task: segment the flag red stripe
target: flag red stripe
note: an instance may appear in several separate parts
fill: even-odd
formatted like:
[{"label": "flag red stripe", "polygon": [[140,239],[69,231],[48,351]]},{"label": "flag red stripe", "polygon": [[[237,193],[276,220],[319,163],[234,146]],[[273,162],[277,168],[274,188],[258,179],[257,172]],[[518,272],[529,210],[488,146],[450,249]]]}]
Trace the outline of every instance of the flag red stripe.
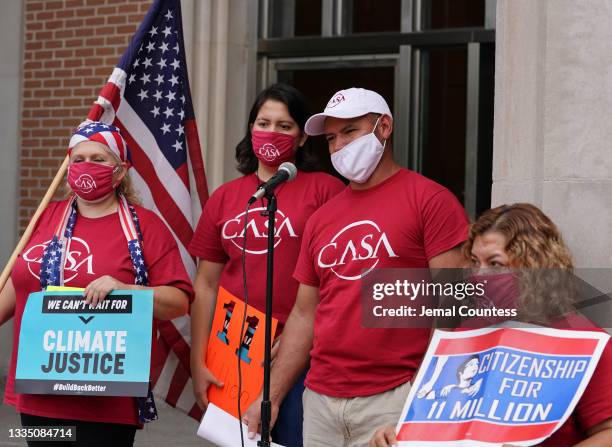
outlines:
[{"label": "flag red stripe", "polygon": [[158,209],[183,245],[188,246],[193,234],[193,230],[190,223],[185,217],[181,210],[168,193],[158,176],[153,165],[148,157],[124,126],[120,121],[115,120],[116,125],[121,128],[122,134],[126,140],[132,156],[133,165],[138,167],[138,172],[142,177],[149,187],[155,203]]},{"label": "flag red stripe", "polygon": [[188,190],[190,189],[189,180],[189,176],[188,167],[187,163],[184,163],[176,169],[177,174],[182,181],[185,186]]},{"label": "flag red stripe", "polygon": [[102,89],[98,95],[109,101],[112,105],[115,112],[118,110],[121,100],[121,94],[120,90],[118,86],[112,82],[108,82]]},{"label": "flag red stripe", "polygon": [[[175,407],[181,394],[185,388],[190,376],[189,375],[189,371],[185,369],[181,363],[179,363],[176,368],[175,372],[171,380],[171,382],[166,399],[168,404]],[[187,390],[190,392],[192,390]]]},{"label": "flag red stripe", "polygon": [[117,147],[119,151],[120,160],[123,161],[127,159],[126,155],[126,151],[123,143],[121,139],[116,133],[112,133],[112,135],[115,141]]},{"label": "flag red stripe", "polygon": [[100,105],[96,103],[94,103],[88,114],[87,119],[94,121],[98,121],[104,112],[104,108]]},{"label": "flag red stripe", "polygon": [[190,371],[190,348],[184,338],[178,330],[175,325],[168,321],[160,321],[158,325],[159,330],[166,343],[170,346],[172,350],[177,356],[180,362],[187,371]]},{"label": "flag red stripe", "polygon": [[155,387],[163,369],[163,367],[166,362],[171,350],[170,346],[165,342],[164,338],[160,335],[156,340],[153,352],[151,374],[151,386]]},{"label": "flag red stripe", "polygon": [[197,420],[201,420],[202,417],[204,412],[203,411],[196,402],[193,406],[189,412],[188,415],[193,418]]},{"label": "flag red stripe", "polygon": [[[554,343],[554,339],[550,336],[529,331],[523,331],[515,329],[505,328],[493,332],[464,339],[460,341],[452,339],[441,340],[435,353],[437,355],[451,355],[466,354],[484,351],[497,347],[504,347],[535,352],[543,354],[562,355],[592,355],[599,341],[591,339],[579,339],[561,338],[562,343]],[[500,333],[501,330],[505,331],[500,343]]]},{"label": "flag red stripe", "polygon": [[478,420],[470,421],[446,423],[435,423],[407,422],[402,425],[396,439],[407,441],[421,440],[426,441],[446,441],[475,440],[483,442],[500,443],[509,443],[541,438],[547,436],[557,424],[557,422],[523,425],[502,425]]},{"label": "flag red stripe", "polygon": [[199,198],[202,209],[203,208],[208,198],[207,182],[205,173],[204,166],[196,123],[194,119],[189,119],[184,122],[185,131],[189,152],[189,156]]}]

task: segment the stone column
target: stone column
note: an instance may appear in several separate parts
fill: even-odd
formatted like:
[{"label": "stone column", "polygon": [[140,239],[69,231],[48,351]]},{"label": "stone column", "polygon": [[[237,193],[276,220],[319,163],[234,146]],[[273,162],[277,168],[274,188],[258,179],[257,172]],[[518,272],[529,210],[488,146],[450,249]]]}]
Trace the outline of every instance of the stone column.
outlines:
[{"label": "stone column", "polygon": [[573,254],[578,267],[612,267],[612,71],[612,54],[608,45],[612,38],[612,3],[606,0],[497,0],[495,110],[492,207],[503,203],[530,202],[540,207],[560,228]]},{"label": "stone column", "polygon": [[256,74],[257,2],[246,0],[192,0],[183,3],[183,13],[186,43],[189,60],[189,71],[196,116],[204,155],[209,187],[210,192],[222,183],[238,175],[234,167],[234,149],[238,141],[244,136],[249,108],[255,96]]},{"label": "stone column", "polygon": [[[2,58],[0,58],[0,121],[0,133],[2,140],[0,152],[0,229],[0,260],[2,268],[15,247],[17,240],[17,186],[18,182],[20,141],[19,123],[21,98],[22,70],[23,14],[23,0],[3,3],[3,11],[0,15],[0,40],[2,47]],[[3,354],[0,358],[0,382],[5,377],[9,362],[12,342],[12,324],[6,324],[0,330],[0,350]]]}]

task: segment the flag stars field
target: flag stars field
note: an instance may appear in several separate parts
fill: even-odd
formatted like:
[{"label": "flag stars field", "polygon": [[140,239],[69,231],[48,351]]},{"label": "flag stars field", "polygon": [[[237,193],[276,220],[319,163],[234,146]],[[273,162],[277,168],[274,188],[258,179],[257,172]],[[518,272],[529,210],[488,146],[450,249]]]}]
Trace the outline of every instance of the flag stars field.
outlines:
[{"label": "flag stars field", "polygon": [[[178,32],[170,23],[174,16],[172,11],[168,10],[163,17],[168,21],[166,25],[157,24],[149,29],[144,36],[151,36],[140,45],[140,52],[146,50],[146,56],[138,56],[132,63],[133,70],[128,79],[128,85],[137,82],[139,88],[134,94],[148,111],[157,124],[161,144],[171,132],[179,138],[164,142],[176,152],[185,150],[185,130],[183,123],[185,116],[184,106],[185,102],[185,95],[180,92],[182,64],[179,53],[180,48],[177,37]],[[170,105],[180,99],[182,107],[174,108]],[[175,57],[163,57],[173,50],[177,53]],[[154,84],[158,88],[151,88],[148,84]]]}]

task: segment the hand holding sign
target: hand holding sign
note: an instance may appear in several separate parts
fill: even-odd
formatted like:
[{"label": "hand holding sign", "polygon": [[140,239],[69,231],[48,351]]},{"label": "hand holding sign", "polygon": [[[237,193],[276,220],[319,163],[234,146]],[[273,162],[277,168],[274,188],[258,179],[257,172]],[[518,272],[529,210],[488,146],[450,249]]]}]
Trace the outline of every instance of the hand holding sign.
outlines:
[{"label": "hand holding sign", "polygon": [[[261,414],[260,410],[262,401],[262,394],[260,393],[256,400],[250,405],[243,417],[243,422],[248,428],[248,439],[255,439],[261,425]],[[271,403],[271,407],[270,428],[272,429],[278,417],[279,407],[273,400]]]},{"label": "hand holding sign", "polygon": [[194,392],[198,405],[205,410],[209,404],[208,395],[208,390],[211,385],[221,388],[224,386],[223,382],[217,379],[211,371],[205,366],[201,364],[196,365],[192,365],[191,369]]},{"label": "hand holding sign", "polygon": [[130,288],[130,287],[109,275],[104,275],[91,282],[84,290],[83,295],[87,304],[90,304],[95,307],[99,303],[106,298],[108,294],[115,290],[125,290]]},{"label": "hand holding sign", "polygon": [[377,430],[367,446],[370,447],[382,447],[397,446],[397,441],[395,431],[395,427],[391,426],[386,426],[388,427],[383,427]]}]

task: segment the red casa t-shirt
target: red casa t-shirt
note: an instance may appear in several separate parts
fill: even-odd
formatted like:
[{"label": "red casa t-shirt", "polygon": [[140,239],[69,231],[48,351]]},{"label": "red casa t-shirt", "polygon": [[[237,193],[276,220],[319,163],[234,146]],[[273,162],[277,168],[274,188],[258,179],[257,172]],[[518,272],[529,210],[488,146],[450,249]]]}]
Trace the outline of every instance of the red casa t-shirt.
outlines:
[{"label": "red casa t-shirt", "polygon": [[[275,235],[273,303],[273,316],[284,324],[295,301],[298,284],[292,276],[298,256],[304,227],[309,216],[345,187],[341,181],[327,174],[318,172],[309,173],[300,171],[294,180],[281,185],[276,189],[277,207]],[[225,264],[220,279],[220,285],[237,297],[243,299],[242,252],[244,232],[244,217],[247,201],[260,185],[254,173],[226,183],[217,189],[207,201],[189,248],[191,254],[205,260]],[[265,311],[267,235],[268,218],[262,214],[268,202],[257,201],[252,205],[249,214],[247,230],[246,265],[249,304],[260,310]]]},{"label": "red casa t-shirt", "polygon": [[[130,397],[111,397],[56,395],[14,394],[14,384],[19,334],[23,312],[29,294],[41,290],[39,276],[41,261],[44,248],[50,241],[60,221],[67,202],[51,202],[40,218],[27,246],[18,257],[11,275],[16,292],[16,300],[12,356],[5,394],[5,403],[16,406],[18,412],[46,417],[138,425],[136,401]],[[125,236],[122,229],[118,212],[99,218],[78,217],[76,222],[64,272],[65,286],[85,287],[98,277],[109,275],[126,284],[134,284],[135,278]],[[135,205],[142,232],[144,257],[148,270],[150,286],[167,285],[181,288],[192,300],[193,294],[191,283],[183,265],[177,245],[164,223],[153,212]],[[155,335],[156,326],[154,321],[153,331]]]},{"label": "red casa t-shirt", "polygon": [[300,256],[294,276],[299,282],[319,288],[319,302],[316,312],[310,369],[305,384],[315,392],[334,397],[352,397],[373,395],[393,388],[411,379],[422,359],[429,339],[429,329],[391,329],[365,328],[361,327],[360,278],[374,268],[428,268],[428,260],[466,241],[468,223],[464,210],[452,193],[440,185],[412,171],[403,169],[375,187],[365,190],[346,189],[313,215],[306,226]]}]

